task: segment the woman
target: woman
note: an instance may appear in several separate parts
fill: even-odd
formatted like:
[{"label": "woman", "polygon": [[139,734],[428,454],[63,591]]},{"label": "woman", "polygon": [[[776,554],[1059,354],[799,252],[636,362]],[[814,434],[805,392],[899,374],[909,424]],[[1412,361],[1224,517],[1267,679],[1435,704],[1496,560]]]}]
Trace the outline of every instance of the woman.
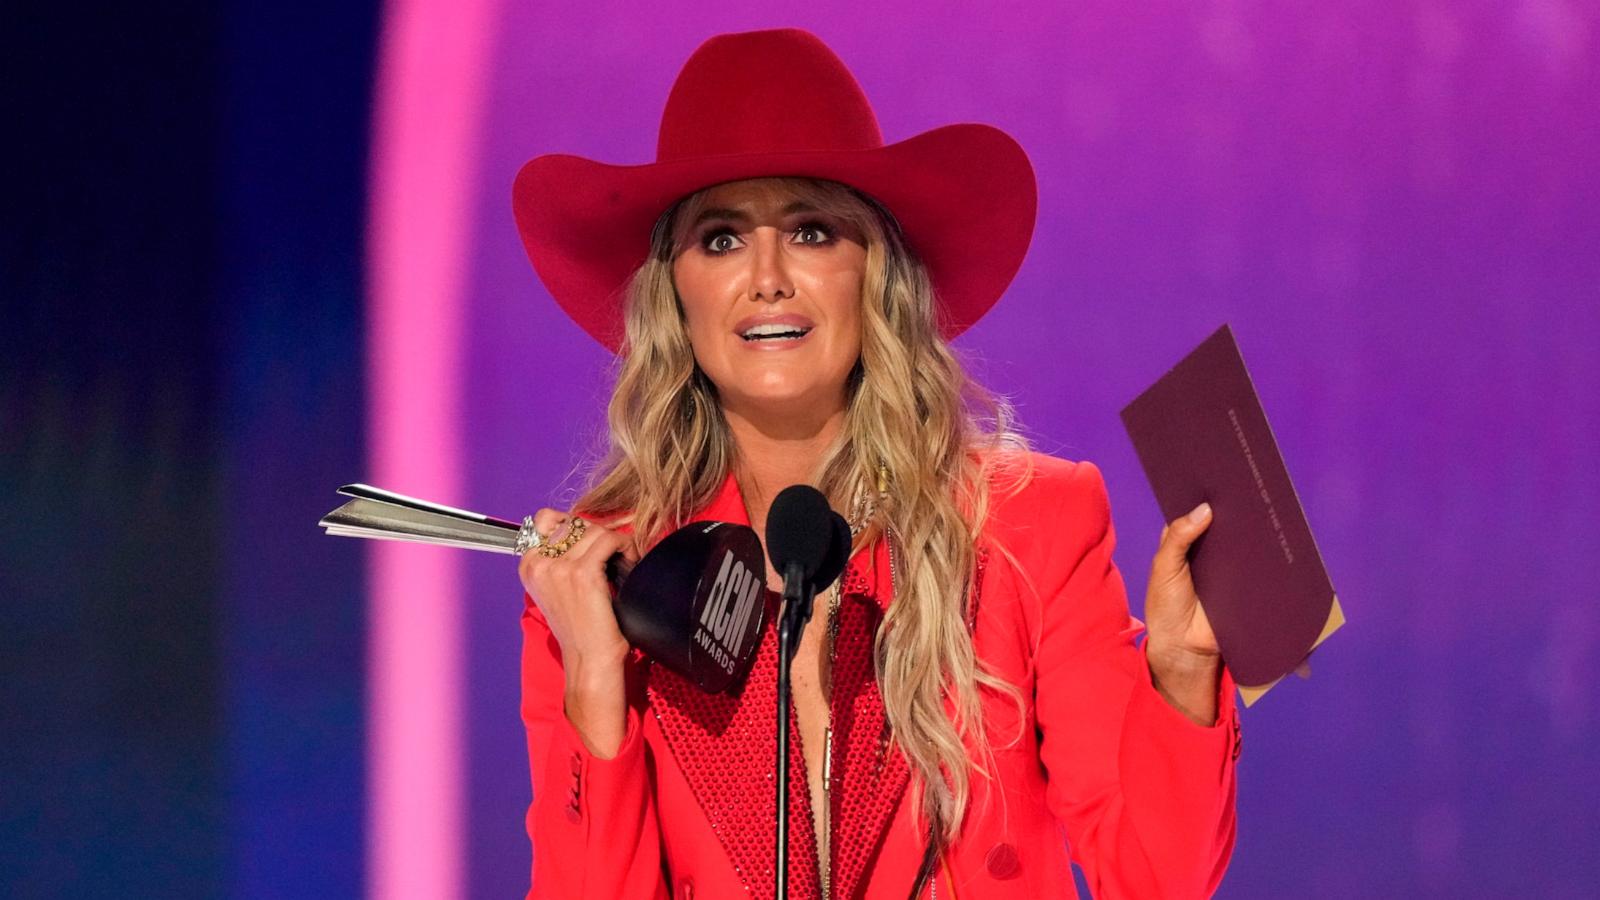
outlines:
[{"label": "woman", "polygon": [[1207,524],[1205,507],[1167,526],[1153,564],[1143,647],[1116,568],[1106,492],[1097,468],[1020,450],[1003,407],[966,379],[946,343],[993,305],[1017,269],[1032,233],[1036,193],[1030,164],[1013,140],[987,125],[952,125],[885,147],[866,99],[842,63],[811,34],[790,29],[713,37],[680,72],[663,116],[656,164],[616,168],[568,156],[544,156],[523,167],[514,192],[518,226],[535,267],[563,309],[623,359],[610,408],[611,452],[574,514],[545,508],[534,519],[545,545],[524,557],[523,687],[534,795],[527,822],[535,853],[531,897],[772,896],[775,638],[770,624],[742,690],[712,697],[628,649],[612,613],[603,564],[616,551],[635,557],[678,525],[703,518],[748,523],[761,535],[773,496],[791,483],[815,484],[853,525],[853,557],[798,646],[793,691],[798,744],[792,775],[791,890],[795,896],[868,897],[1072,897],[1068,842],[1097,896],[1190,897],[1214,890],[1232,849],[1237,722],[1228,678],[1189,576],[1184,554]]}]

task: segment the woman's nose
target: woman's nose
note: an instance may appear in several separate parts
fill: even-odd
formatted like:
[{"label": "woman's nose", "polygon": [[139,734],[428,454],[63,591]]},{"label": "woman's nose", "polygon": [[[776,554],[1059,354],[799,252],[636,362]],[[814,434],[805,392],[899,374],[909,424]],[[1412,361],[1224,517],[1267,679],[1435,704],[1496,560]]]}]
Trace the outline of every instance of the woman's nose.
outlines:
[{"label": "woman's nose", "polygon": [[754,230],[752,251],[749,255],[753,269],[751,276],[752,299],[765,302],[772,302],[793,296],[794,290],[778,229],[764,227]]}]

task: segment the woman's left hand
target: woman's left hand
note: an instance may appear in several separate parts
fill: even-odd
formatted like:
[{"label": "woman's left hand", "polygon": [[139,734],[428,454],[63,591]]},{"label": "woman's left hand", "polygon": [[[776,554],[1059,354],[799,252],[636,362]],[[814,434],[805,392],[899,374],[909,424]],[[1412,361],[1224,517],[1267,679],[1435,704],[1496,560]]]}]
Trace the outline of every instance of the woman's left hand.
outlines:
[{"label": "woman's left hand", "polygon": [[1221,668],[1220,648],[1194,587],[1188,560],[1188,550],[1211,523],[1210,505],[1203,503],[1188,514],[1166,525],[1152,563],[1145,605],[1147,636],[1145,649],[1154,684],[1168,702],[1198,724],[1209,726],[1215,722],[1217,686]]}]

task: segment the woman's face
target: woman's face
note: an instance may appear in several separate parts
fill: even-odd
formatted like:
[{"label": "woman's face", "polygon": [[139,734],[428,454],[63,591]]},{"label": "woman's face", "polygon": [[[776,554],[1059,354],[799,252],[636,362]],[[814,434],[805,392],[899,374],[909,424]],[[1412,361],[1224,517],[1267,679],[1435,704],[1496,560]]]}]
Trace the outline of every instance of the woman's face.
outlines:
[{"label": "woman's face", "polygon": [[845,407],[845,382],[861,351],[861,293],[866,264],[864,238],[843,221],[822,214],[778,186],[745,180],[717,186],[710,191],[704,210],[690,226],[686,245],[673,262],[673,274],[697,363],[717,388],[725,409],[752,417],[784,412],[803,419],[830,414]]}]

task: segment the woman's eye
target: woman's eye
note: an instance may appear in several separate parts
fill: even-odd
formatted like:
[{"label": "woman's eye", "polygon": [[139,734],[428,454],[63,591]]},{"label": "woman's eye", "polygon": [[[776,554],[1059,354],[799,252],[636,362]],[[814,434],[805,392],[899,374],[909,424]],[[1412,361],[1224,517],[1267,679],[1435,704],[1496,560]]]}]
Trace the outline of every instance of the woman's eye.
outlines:
[{"label": "woman's eye", "polygon": [[[705,234],[700,240],[700,244],[704,251],[711,255],[723,255],[741,246],[739,239],[733,231],[725,228],[719,228]],[[812,222],[799,225],[793,232],[795,242],[803,244],[820,245],[829,243],[833,240],[831,227],[822,223]]]},{"label": "woman's eye", "polygon": [[830,232],[827,226],[817,223],[804,223],[795,231],[798,242],[803,243],[820,244],[829,242]]},{"label": "woman's eye", "polygon": [[736,237],[728,230],[719,230],[707,234],[702,240],[702,246],[708,252],[714,254],[722,254],[734,249],[737,245]]}]

